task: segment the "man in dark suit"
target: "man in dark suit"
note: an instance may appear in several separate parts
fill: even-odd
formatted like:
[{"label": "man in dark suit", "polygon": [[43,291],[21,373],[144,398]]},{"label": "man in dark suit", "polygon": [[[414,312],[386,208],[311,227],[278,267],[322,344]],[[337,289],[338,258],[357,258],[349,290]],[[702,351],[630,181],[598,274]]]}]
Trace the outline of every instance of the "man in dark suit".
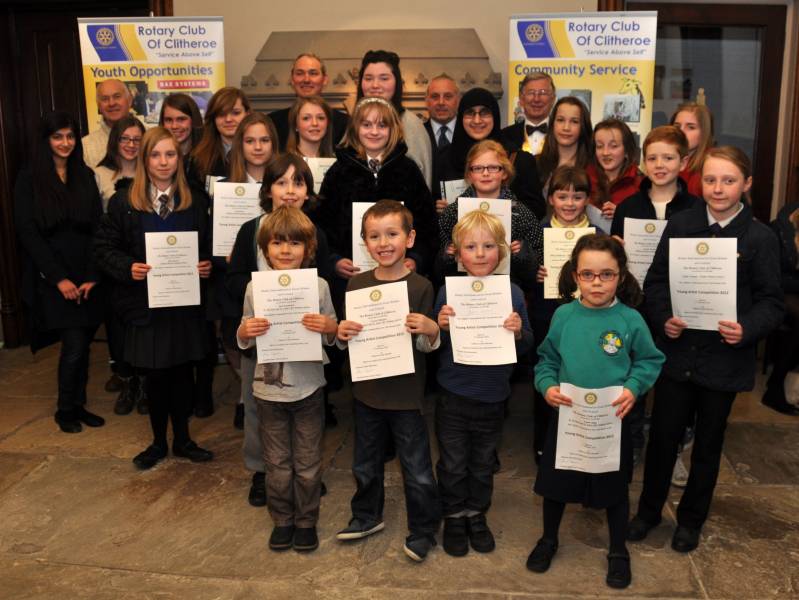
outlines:
[{"label": "man in dark suit", "polygon": [[[325,66],[321,58],[312,53],[303,53],[295,59],[291,72],[291,84],[297,96],[303,98],[314,96],[322,96],[322,92],[328,80]],[[289,127],[288,119],[289,107],[269,113],[278,134],[280,151],[284,151],[288,137]],[[346,130],[349,120],[346,114],[338,110],[332,109],[332,116],[333,138],[334,145],[340,141]]]},{"label": "man in dark suit", "polygon": [[548,126],[549,115],[556,99],[555,85],[550,75],[537,71],[525,76],[519,85],[519,103],[524,113],[524,122],[513,124],[503,129],[501,133],[503,145],[510,151],[521,149],[535,155],[540,154]]},{"label": "man in dark suit", "polygon": [[455,80],[447,75],[443,74],[433,78],[428,85],[425,101],[430,118],[425,123],[425,128],[430,136],[432,148],[439,151],[448,146],[452,141],[460,97],[460,93]]}]

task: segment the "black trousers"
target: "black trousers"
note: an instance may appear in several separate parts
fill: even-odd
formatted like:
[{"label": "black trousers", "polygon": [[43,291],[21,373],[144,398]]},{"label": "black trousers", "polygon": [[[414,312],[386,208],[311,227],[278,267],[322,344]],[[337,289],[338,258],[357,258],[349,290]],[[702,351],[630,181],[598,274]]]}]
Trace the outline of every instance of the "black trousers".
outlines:
[{"label": "black trousers", "polygon": [[677,510],[677,524],[693,529],[700,529],[707,518],[714,490],[718,476],[727,421],[736,393],[714,391],[690,382],[679,382],[663,374],[656,385],[649,441],[647,449],[643,487],[638,508],[638,516],[648,523],[658,523],[661,518],[661,512],[668,495],[672,473],[685,427],[696,419],[695,437],[691,458],[691,465],[689,478]]},{"label": "black trousers", "polygon": [[58,391],[57,410],[68,412],[86,404],[86,387],[88,379],[90,345],[92,341],[96,327],[74,327],[60,329],[61,347],[58,366]]},{"label": "black trousers", "polygon": [[437,401],[435,419],[435,426],[439,449],[439,458],[436,468],[442,505],[442,513],[445,517],[470,509],[484,514],[490,507],[493,493],[493,473],[496,457],[496,449],[501,437],[504,415],[504,403],[484,403],[453,395],[444,391]]},{"label": "black trousers", "polygon": [[182,446],[190,441],[188,426],[189,416],[192,409],[192,389],[193,385],[192,366],[189,362],[181,365],[146,371],[146,384],[149,406],[149,416],[153,434],[153,444],[163,449],[167,449],[167,427],[171,418],[173,432],[173,446]]}]

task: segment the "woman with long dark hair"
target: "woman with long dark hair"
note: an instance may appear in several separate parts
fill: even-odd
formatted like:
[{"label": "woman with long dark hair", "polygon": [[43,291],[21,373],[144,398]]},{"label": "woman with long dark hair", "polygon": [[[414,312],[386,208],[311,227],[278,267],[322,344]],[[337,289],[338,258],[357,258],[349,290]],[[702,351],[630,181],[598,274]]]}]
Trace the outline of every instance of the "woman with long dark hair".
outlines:
[{"label": "woman with long dark hair", "polygon": [[85,409],[90,345],[103,314],[102,304],[93,291],[99,279],[92,255],[92,237],[102,213],[102,204],[92,171],[84,163],[81,146],[78,142],[79,130],[76,121],[66,112],[51,112],[42,117],[35,143],[32,166],[19,174],[15,190],[15,223],[25,262],[23,273],[23,297],[29,310],[31,325],[31,348],[33,352],[60,338],[61,346],[58,370],[58,399],[55,420],[63,432],[80,433],[83,424],[93,427],[103,426],[105,420]]}]

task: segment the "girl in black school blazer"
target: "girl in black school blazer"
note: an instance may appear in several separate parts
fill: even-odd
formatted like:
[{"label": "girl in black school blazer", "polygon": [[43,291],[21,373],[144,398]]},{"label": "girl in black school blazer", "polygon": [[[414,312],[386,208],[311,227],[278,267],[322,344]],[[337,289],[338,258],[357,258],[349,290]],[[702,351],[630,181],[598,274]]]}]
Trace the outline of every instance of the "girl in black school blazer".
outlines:
[{"label": "girl in black school blazer", "polygon": [[[647,316],[658,334],[658,347],[666,354],[666,362],[656,388],[649,443],[647,449],[643,488],[637,514],[629,525],[628,540],[640,541],[660,522],[662,507],[668,494],[671,475],[684,427],[696,417],[696,428],[689,479],[677,510],[677,527],[672,540],[672,549],[687,553],[697,547],[702,526],[707,518],[718,474],[727,419],[737,392],[753,389],[755,373],[756,344],[783,320],[783,307],[777,238],[767,226],[754,220],[751,209],[745,202],[751,183],[751,164],[742,150],[727,146],[708,150],[702,170],[704,204],[673,215],[666,227],[644,285]],[[720,321],[718,331],[691,330],[672,312],[669,284],[669,239],[693,237],[730,237],[738,240],[737,293],[738,322]]]},{"label": "girl in black school blazer", "polygon": [[[124,358],[135,368],[145,371],[150,419],[154,442],[132,460],[139,469],[149,469],[167,455],[167,424],[171,417],[174,436],[172,454],[198,462],[210,461],[214,454],[197,446],[189,436],[188,424],[193,386],[191,362],[200,360],[207,352],[204,330],[205,312],[204,305],[149,309],[146,276],[151,267],[146,264],[145,231],[197,231],[199,252],[198,277],[207,278],[211,271],[206,198],[201,192],[192,191],[185,178],[178,142],[165,128],[154,127],[144,135],[133,182],[129,188],[114,195],[98,230],[95,242],[95,254],[100,267],[115,280],[114,305],[125,324]],[[162,214],[160,209],[165,200],[168,210]]]},{"label": "girl in black school blazer", "polygon": [[61,343],[58,372],[58,400],[55,420],[63,432],[80,433],[83,424],[93,427],[104,425],[104,419],[85,410],[90,344],[103,315],[103,304],[94,288],[99,280],[92,253],[92,238],[102,212],[101,200],[92,171],[84,164],[77,122],[66,112],[52,112],[42,117],[36,139],[32,166],[20,173],[15,186],[15,223],[23,256],[22,298],[28,308],[31,333],[31,348],[34,352],[60,339]]}]

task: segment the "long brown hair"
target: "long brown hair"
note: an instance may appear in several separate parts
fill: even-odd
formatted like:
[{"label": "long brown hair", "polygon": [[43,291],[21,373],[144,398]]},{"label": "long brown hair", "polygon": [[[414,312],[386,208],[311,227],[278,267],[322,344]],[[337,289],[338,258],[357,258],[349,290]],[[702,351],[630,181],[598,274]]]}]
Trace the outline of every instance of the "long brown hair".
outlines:
[{"label": "long brown hair", "polygon": [[679,105],[673,114],[670,120],[670,125],[674,125],[678,114],[681,112],[688,112],[695,115],[701,130],[702,135],[699,143],[692,155],[688,164],[688,170],[692,172],[700,171],[707,151],[714,146],[714,131],[713,116],[710,110],[704,105],[699,104],[695,102],[687,102]]},{"label": "long brown hair", "polygon": [[341,142],[341,146],[353,148],[361,159],[366,159],[365,149],[359,138],[359,131],[361,123],[365,118],[367,113],[372,110],[376,110],[380,119],[386,123],[390,132],[386,147],[383,152],[384,158],[389,156],[394,150],[399,142],[404,140],[402,126],[399,115],[390,103],[380,98],[363,98],[356,105],[344,138]]},{"label": "long brown hair", "polygon": [[164,112],[167,107],[174,109],[190,117],[192,125],[190,137],[192,150],[198,144],[203,134],[203,118],[195,101],[190,95],[183,93],[173,93],[165,96],[159,116],[159,125],[164,127]]},{"label": "long brown hair", "polygon": [[566,96],[557,101],[551,112],[548,124],[548,128],[541,153],[537,160],[539,173],[541,181],[545,182],[549,176],[559,164],[559,150],[557,141],[554,134],[554,125],[556,121],[558,109],[561,105],[566,104],[578,107],[580,114],[580,133],[577,143],[578,148],[575,158],[575,166],[585,168],[589,162],[590,156],[592,127],[589,110],[581,100],[573,96]]},{"label": "long brown hair", "polygon": [[595,192],[593,203],[600,208],[610,197],[610,188],[614,182],[610,181],[596,156],[596,135],[598,131],[606,130],[619,132],[624,150],[624,159],[620,167],[617,179],[622,177],[636,161],[638,153],[635,137],[627,124],[617,118],[609,118],[600,122],[594,127],[592,139],[590,164],[594,166],[597,177],[598,188]]},{"label": "long brown hair", "polygon": [[200,141],[192,151],[191,155],[199,177],[202,182],[217,162],[225,159],[222,138],[215,124],[216,117],[230,112],[234,107],[237,101],[240,100],[244,109],[248,113],[252,110],[249,100],[242,90],[234,87],[226,87],[217,91],[212,97],[208,105],[204,120],[204,128],[203,135]]},{"label": "long brown hair", "polygon": [[288,121],[289,127],[286,145],[286,152],[295,153],[299,153],[299,135],[297,129],[297,121],[300,112],[306,104],[311,104],[317,106],[322,109],[326,117],[327,121],[325,134],[320,141],[319,152],[320,157],[325,158],[331,158],[335,156],[333,149],[333,132],[332,113],[330,107],[321,97],[314,96],[303,98],[298,98],[291,107],[288,114]]},{"label": "long brown hair", "polygon": [[243,183],[247,181],[246,161],[243,151],[243,140],[247,129],[252,126],[258,124],[264,125],[271,143],[272,151],[268,162],[273,159],[277,151],[278,139],[275,127],[271,119],[267,116],[259,112],[254,112],[247,115],[240,123],[234,136],[229,156],[229,174],[228,181],[235,183]]},{"label": "long brown hair", "polygon": [[177,168],[173,180],[173,192],[177,194],[180,200],[174,210],[179,211],[188,209],[192,203],[192,195],[183,168],[183,159],[180,152],[180,147],[173,135],[166,129],[160,126],[149,129],[143,136],[141,148],[136,161],[136,171],[129,190],[129,203],[133,209],[143,212],[155,211],[149,193],[150,179],[147,169],[147,164],[150,154],[158,143],[165,139],[171,141],[177,153]]}]

